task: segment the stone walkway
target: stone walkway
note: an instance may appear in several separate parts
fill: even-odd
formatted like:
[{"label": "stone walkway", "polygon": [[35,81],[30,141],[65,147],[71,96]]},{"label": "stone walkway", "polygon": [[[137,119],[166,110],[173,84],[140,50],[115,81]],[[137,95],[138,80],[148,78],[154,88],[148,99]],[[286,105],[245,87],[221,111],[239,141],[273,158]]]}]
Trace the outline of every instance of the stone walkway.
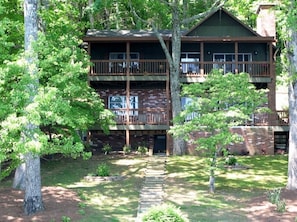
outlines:
[{"label": "stone walkway", "polygon": [[153,206],[162,204],[163,203],[164,191],[163,187],[165,178],[165,172],[166,156],[164,155],[155,155],[151,157],[150,157],[147,163],[147,164],[143,186],[140,192],[140,196],[136,222],[141,222],[141,218],[146,211]]}]

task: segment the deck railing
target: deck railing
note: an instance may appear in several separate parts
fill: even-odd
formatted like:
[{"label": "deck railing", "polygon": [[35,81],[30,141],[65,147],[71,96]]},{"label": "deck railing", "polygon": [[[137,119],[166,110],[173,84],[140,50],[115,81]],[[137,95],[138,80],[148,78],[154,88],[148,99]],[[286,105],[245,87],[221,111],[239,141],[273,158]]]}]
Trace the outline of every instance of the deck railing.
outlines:
[{"label": "deck railing", "polygon": [[112,111],[114,112],[115,116],[115,120],[117,124],[126,125],[126,124],[135,125],[167,125],[168,123],[168,116],[165,109],[162,109],[158,108],[154,109],[150,108],[151,109],[129,109],[131,110],[123,109],[113,109]]},{"label": "deck railing", "polygon": [[[165,109],[153,109],[130,109],[129,111],[126,109],[115,109],[111,110],[115,113],[115,120],[117,124],[122,125],[128,125],[126,124],[135,125],[167,125],[170,120]],[[289,124],[288,111],[277,111],[273,113],[259,113],[251,115],[251,118],[242,125],[251,126],[286,126]],[[188,122],[191,118],[196,116],[195,115],[186,117]]]},{"label": "deck railing", "polygon": [[[156,76],[164,75],[168,72],[169,68],[168,64],[166,60],[130,60],[128,63],[127,60],[92,60],[93,65],[90,70],[90,75],[127,75],[128,72],[129,75]],[[180,62],[180,71],[181,77],[192,76],[197,76],[197,77],[209,74],[212,69],[221,69],[225,73],[229,72],[234,73],[247,72],[253,77],[268,77],[270,74],[270,63],[266,61],[235,62],[222,62],[207,61],[203,62]]]},{"label": "deck railing", "polygon": [[168,65],[166,60],[131,60],[128,62],[125,60],[92,60],[93,66],[91,67],[90,74],[93,75],[126,75],[128,71],[130,75],[166,75],[166,71]]}]

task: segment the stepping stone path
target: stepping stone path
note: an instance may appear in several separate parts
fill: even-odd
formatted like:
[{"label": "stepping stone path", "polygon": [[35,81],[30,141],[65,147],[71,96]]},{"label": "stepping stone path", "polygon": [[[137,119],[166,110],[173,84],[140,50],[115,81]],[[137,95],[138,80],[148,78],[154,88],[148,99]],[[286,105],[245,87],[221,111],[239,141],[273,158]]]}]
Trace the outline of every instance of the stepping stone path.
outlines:
[{"label": "stepping stone path", "polygon": [[166,156],[164,155],[155,155],[151,157],[150,157],[147,163],[147,165],[145,173],[145,179],[143,183],[143,186],[140,192],[140,196],[138,209],[136,221],[134,222],[141,222],[141,218],[146,211],[150,208],[156,205],[159,205],[163,203],[164,191],[163,187],[165,178],[165,172]]}]

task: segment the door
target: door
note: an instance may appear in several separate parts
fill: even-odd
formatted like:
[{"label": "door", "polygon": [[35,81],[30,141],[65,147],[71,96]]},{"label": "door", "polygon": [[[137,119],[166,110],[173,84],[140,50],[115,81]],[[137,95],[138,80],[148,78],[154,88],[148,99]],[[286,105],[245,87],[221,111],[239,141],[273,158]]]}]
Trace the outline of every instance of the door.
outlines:
[{"label": "door", "polygon": [[156,135],[154,138],[154,146],[153,153],[155,154],[162,153],[166,153],[166,135]]}]

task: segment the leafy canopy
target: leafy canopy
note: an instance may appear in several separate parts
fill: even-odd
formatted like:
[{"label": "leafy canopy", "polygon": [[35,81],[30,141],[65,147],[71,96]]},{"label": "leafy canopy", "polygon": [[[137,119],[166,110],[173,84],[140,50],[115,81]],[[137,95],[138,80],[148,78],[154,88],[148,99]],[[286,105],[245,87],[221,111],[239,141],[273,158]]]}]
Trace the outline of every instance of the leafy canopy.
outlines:
[{"label": "leafy canopy", "polygon": [[[259,110],[259,107],[265,104],[267,100],[267,98],[265,90],[256,90],[255,86],[249,82],[249,75],[245,73],[235,74],[230,73],[223,75],[219,70],[214,70],[212,74],[208,75],[203,83],[196,83],[182,86],[182,96],[190,98],[190,103],[186,104],[183,111],[180,114],[175,120],[176,125],[172,127],[170,131],[174,136],[183,138],[188,141],[198,144],[198,149],[208,149],[215,152],[220,150],[225,145],[238,141],[239,137],[230,132],[230,127],[237,126],[243,124],[250,119],[251,114]],[[209,137],[195,139],[192,135],[198,131],[205,132]]]},{"label": "leafy canopy", "polygon": [[[79,133],[95,125],[100,127],[108,133],[108,126],[113,123],[113,114],[104,108],[104,104],[95,91],[88,85],[87,78],[89,63],[87,52],[82,46],[81,38],[84,25],[79,22],[79,14],[70,3],[49,2],[46,9],[39,12],[43,32],[39,33],[38,40],[35,44],[34,50],[38,58],[38,71],[37,76],[30,76],[25,71],[24,53],[16,53],[14,58],[7,56],[2,57],[8,59],[0,68],[0,133],[1,137],[0,144],[0,162],[9,161],[11,166],[1,172],[6,175],[19,164],[21,155],[30,152],[39,155],[60,153],[74,157],[81,155],[87,157],[91,154],[84,151],[84,145]],[[37,126],[33,133],[32,140],[25,141],[23,134],[30,123]],[[31,93],[28,89],[33,81],[38,81],[38,90],[31,103],[27,102]]]}]

